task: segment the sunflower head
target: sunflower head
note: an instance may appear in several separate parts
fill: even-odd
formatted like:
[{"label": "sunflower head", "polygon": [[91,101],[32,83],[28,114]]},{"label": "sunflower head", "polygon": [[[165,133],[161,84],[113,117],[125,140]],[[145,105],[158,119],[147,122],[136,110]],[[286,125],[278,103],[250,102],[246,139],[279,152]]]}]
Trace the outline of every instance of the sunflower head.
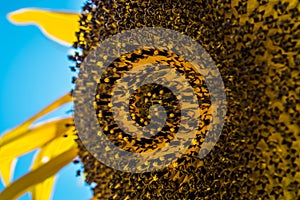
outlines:
[{"label": "sunflower head", "polygon": [[[83,49],[83,56],[75,60],[80,63],[92,49],[107,38],[125,30],[144,27],[161,27],[178,31],[187,35],[200,43],[214,60],[222,76],[225,85],[228,104],[228,110],[224,127],[220,139],[211,152],[202,161],[194,154],[199,148],[205,136],[205,125],[201,127],[195,140],[197,145],[190,147],[190,151],[168,166],[155,172],[134,174],[114,170],[97,161],[85,148],[79,140],[80,154],[84,167],[88,183],[94,182],[98,185],[94,188],[95,197],[117,199],[147,198],[151,199],[164,198],[176,199],[189,198],[220,199],[218,198],[232,199],[237,197],[250,199],[281,198],[295,199],[299,194],[296,189],[300,186],[297,180],[300,165],[296,164],[299,137],[299,107],[296,102],[299,102],[298,70],[299,66],[299,40],[297,36],[299,24],[299,1],[150,1],[139,0],[135,1],[117,0],[119,1],[94,1],[85,5],[81,23],[84,28],[77,34],[84,35],[75,45]],[[167,128],[151,142],[133,139],[104,121],[104,113],[109,114],[109,99],[98,99],[97,114],[102,113],[98,123],[109,125],[106,134],[112,140],[121,148],[138,152],[153,148],[161,142],[168,142],[176,132],[176,124],[180,118],[179,112],[176,112],[176,96],[170,101],[166,101],[164,106],[174,107],[174,128]],[[125,55],[123,60],[117,60],[111,65],[111,69],[120,70],[127,70],[137,63],[136,59],[148,59],[160,60],[154,56],[161,56],[162,60],[184,73],[188,68],[183,61],[167,52],[143,50]],[[147,93],[159,97],[159,87],[151,85],[137,91],[130,101],[130,111],[132,119],[142,126],[147,122],[147,109],[156,99],[147,100]],[[195,84],[199,102],[209,96],[204,84]],[[209,124],[211,103],[206,100],[207,109],[201,120]],[[98,93],[100,97],[106,94],[111,95],[111,90],[103,90],[99,88]],[[107,78],[106,89],[114,84],[108,72]],[[200,76],[192,76],[190,82],[202,82]],[[165,94],[166,99],[172,95]],[[167,60],[174,60],[172,64]]]}]

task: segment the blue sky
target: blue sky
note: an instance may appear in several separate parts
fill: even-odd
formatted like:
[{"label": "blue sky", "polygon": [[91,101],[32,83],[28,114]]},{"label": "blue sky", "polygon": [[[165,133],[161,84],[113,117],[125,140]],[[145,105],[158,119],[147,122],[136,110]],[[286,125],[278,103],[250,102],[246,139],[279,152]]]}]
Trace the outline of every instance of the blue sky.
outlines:
[{"label": "blue sky", "polygon": [[[65,11],[79,12],[84,1],[80,0],[8,0],[0,0],[1,4],[0,15],[0,25],[1,29],[0,34],[1,39],[0,53],[1,57],[0,70],[0,135],[6,130],[14,127],[33,115],[50,103],[70,90],[72,75],[68,67],[74,63],[68,61],[67,55],[70,48],[61,45],[45,37],[36,26],[31,25],[27,26],[17,26],[9,22],[6,17],[7,13],[23,8],[38,8]],[[92,195],[91,188],[82,182],[82,177],[75,177],[76,171],[81,165],[70,164],[60,172],[53,195],[53,200],[78,199],[89,199]],[[22,157],[17,164],[14,180],[28,171],[34,151]],[[66,115],[65,112],[72,107],[70,105],[50,115],[48,118],[56,116]],[[30,196],[27,194],[20,198],[22,200],[28,200]],[[3,190],[3,186],[0,182],[0,191]]]}]

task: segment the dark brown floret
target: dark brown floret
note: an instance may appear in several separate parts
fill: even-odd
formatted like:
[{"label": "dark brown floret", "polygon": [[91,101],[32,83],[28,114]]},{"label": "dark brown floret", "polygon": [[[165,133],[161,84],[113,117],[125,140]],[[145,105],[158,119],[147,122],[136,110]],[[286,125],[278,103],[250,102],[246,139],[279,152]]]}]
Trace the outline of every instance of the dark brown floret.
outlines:
[{"label": "dark brown floret", "polygon": [[[237,0],[233,1],[225,0],[213,0],[209,1],[195,0],[151,0],[115,0],[94,0],[87,3],[83,8],[83,13],[80,21],[82,28],[77,34],[78,40],[73,46],[83,49],[83,55],[74,57],[78,67],[91,50],[101,42],[110,36],[125,30],[140,27],[161,27],[175,30],[184,33],[200,43],[214,60],[222,76],[225,85],[228,104],[228,109],[225,124],[220,138],[213,150],[201,161],[193,151],[183,156],[171,165],[155,172],[149,173],[134,174],[117,171],[107,167],[95,159],[84,147],[78,139],[80,150],[79,156],[83,162],[87,183],[95,182],[94,194],[97,199],[292,199],[297,199],[300,195],[300,59],[300,5],[298,0],[257,0],[253,1]],[[198,97],[205,97],[205,90],[200,91]],[[143,52],[142,56],[151,56],[151,52]],[[131,110],[133,112],[138,104],[137,100]],[[134,59],[128,58],[127,62],[134,62]],[[114,83],[113,78],[107,84]],[[199,136],[198,141],[203,137]]]}]

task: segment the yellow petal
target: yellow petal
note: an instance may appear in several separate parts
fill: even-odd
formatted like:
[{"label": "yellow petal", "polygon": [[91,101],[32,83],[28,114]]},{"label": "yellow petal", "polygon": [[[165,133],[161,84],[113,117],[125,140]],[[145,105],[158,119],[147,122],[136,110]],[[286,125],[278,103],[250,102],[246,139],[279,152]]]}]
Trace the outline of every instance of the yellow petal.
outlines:
[{"label": "yellow petal", "polygon": [[11,159],[17,157],[21,155],[37,148],[41,147],[55,138],[60,137],[64,134],[69,130],[73,130],[75,128],[71,126],[66,126],[66,124],[73,124],[73,118],[65,118],[61,119],[44,123],[29,130],[22,135],[12,140],[8,143],[4,143],[4,145],[0,144],[0,164],[4,160]]},{"label": "yellow petal", "polygon": [[53,176],[40,183],[36,185],[35,185],[31,191],[32,195],[32,200],[47,200],[52,199],[51,197],[53,192],[52,188],[53,188],[56,178],[56,176]]},{"label": "yellow petal", "polygon": [[[5,133],[0,139],[0,174],[3,184],[7,185],[9,182],[14,170],[15,161],[16,156],[21,155],[33,149],[37,146],[42,145],[46,141],[53,137],[53,131],[50,136],[48,135],[44,136],[40,135],[39,131],[44,127],[49,127],[49,124],[41,125],[32,129],[30,129],[31,124],[36,120],[61,106],[62,105],[72,101],[72,96],[68,93],[52,103],[34,116],[29,119],[25,122],[12,130]],[[72,119],[63,119],[60,124],[57,128],[58,129],[64,128],[64,123],[72,123]],[[31,139],[38,138],[38,140],[29,141],[29,143],[25,141],[21,141],[25,138],[23,137],[27,138],[27,141]],[[58,131],[56,137],[60,135],[64,131]],[[29,145],[25,148],[21,148],[25,145]],[[52,127],[55,126],[52,121]],[[48,132],[46,131],[49,134],[49,129]]]},{"label": "yellow petal", "polygon": [[67,131],[67,132],[63,133],[67,135],[67,137],[58,137],[52,141],[48,143],[39,150],[36,155],[34,159],[34,161],[31,168],[34,169],[47,162],[58,155],[77,145],[77,142],[76,144],[75,140],[77,137],[74,133],[74,128],[72,128]]},{"label": "yellow petal", "polygon": [[77,147],[73,147],[73,148],[65,152],[54,158],[50,161],[41,166],[25,175],[4,189],[0,194],[0,199],[3,200],[10,200],[15,199],[21,195],[25,192],[32,186],[37,184],[43,181],[57,173],[58,171],[73,160],[77,155],[78,150]]},{"label": "yellow petal", "polygon": [[75,13],[59,12],[50,11],[39,9],[21,9],[16,11],[9,13],[8,17],[10,21],[16,24],[33,24],[39,27],[42,32],[49,38],[59,43],[67,46],[71,46],[76,39],[75,33],[79,30],[79,24],[80,14]]},{"label": "yellow petal", "polygon": [[[65,137],[60,137],[47,144],[39,151],[35,157],[32,167],[32,169],[36,169],[37,168],[46,162],[50,161],[58,155],[72,148],[77,146],[75,140],[77,136],[74,135],[73,130],[71,130],[66,133],[69,136]],[[35,200],[46,200],[51,199],[52,191],[52,189],[54,185],[55,180],[55,176],[53,176],[38,184],[31,189],[32,195],[32,199]]]},{"label": "yellow petal", "polygon": [[15,167],[15,166],[17,159],[13,158],[11,159],[9,159],[1,161],[0,168],[0,173],[1,171],[0,176],[2,181],[5,186],[9,184],[11,182],[11,178],[12,178]]},{"label": "yellow petal", "polygon": [[[70,93],[67,93],[67,94],[61,97],[52,103],[35,115],[17,127],[5,133],[0,139],[0,147],[19,137],[23,134],[27,132],[32,123],[41,117],[53,111],[63,105],[72,101],[72,98]],[[0,150],[1,152],[1,148]]]}]

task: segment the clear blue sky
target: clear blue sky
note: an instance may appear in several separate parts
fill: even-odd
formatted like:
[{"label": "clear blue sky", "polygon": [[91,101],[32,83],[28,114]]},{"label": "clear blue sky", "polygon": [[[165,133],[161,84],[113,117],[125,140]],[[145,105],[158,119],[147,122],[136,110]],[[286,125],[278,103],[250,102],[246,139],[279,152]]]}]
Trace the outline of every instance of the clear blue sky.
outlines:
[{"label": "clear blue sky", "polygon": [[[6,15],[10,12],[23,8],[41,8],[57,10],[79,12],[83,3],[81,0],[0,0],[1,4],[0,13],[0,36],[1,40],[0,53],[1,60],[0,67],[0,134],[6,130],[14,127],[22,122],[62,95],[69,91],[71,87],[71,73],[68,67],[73,64],[67,58],[69,48],[58,44],[44,36],[36,26],[17,26],[12,24],[7,20]],[[70,164],[61,171],[54,191],[53,200],[62,200],[69,199],[80,200],[89,199],[92,195],[90,187],[81,183],[81,178],[75,176],[76,170],[81,167],[78,165]],[[34,152],[24,156],[18,161],[14,179],[15,179],[26,173],[31,163]],[[65,112],[71,107],[69,106],[51,115],[51,117],[58,115],[65,115]],[[29,200],[29,195],[27,194],[20,198],[22,200]],[[0,182],[0,191],[3,190],[3,186]]]}]

